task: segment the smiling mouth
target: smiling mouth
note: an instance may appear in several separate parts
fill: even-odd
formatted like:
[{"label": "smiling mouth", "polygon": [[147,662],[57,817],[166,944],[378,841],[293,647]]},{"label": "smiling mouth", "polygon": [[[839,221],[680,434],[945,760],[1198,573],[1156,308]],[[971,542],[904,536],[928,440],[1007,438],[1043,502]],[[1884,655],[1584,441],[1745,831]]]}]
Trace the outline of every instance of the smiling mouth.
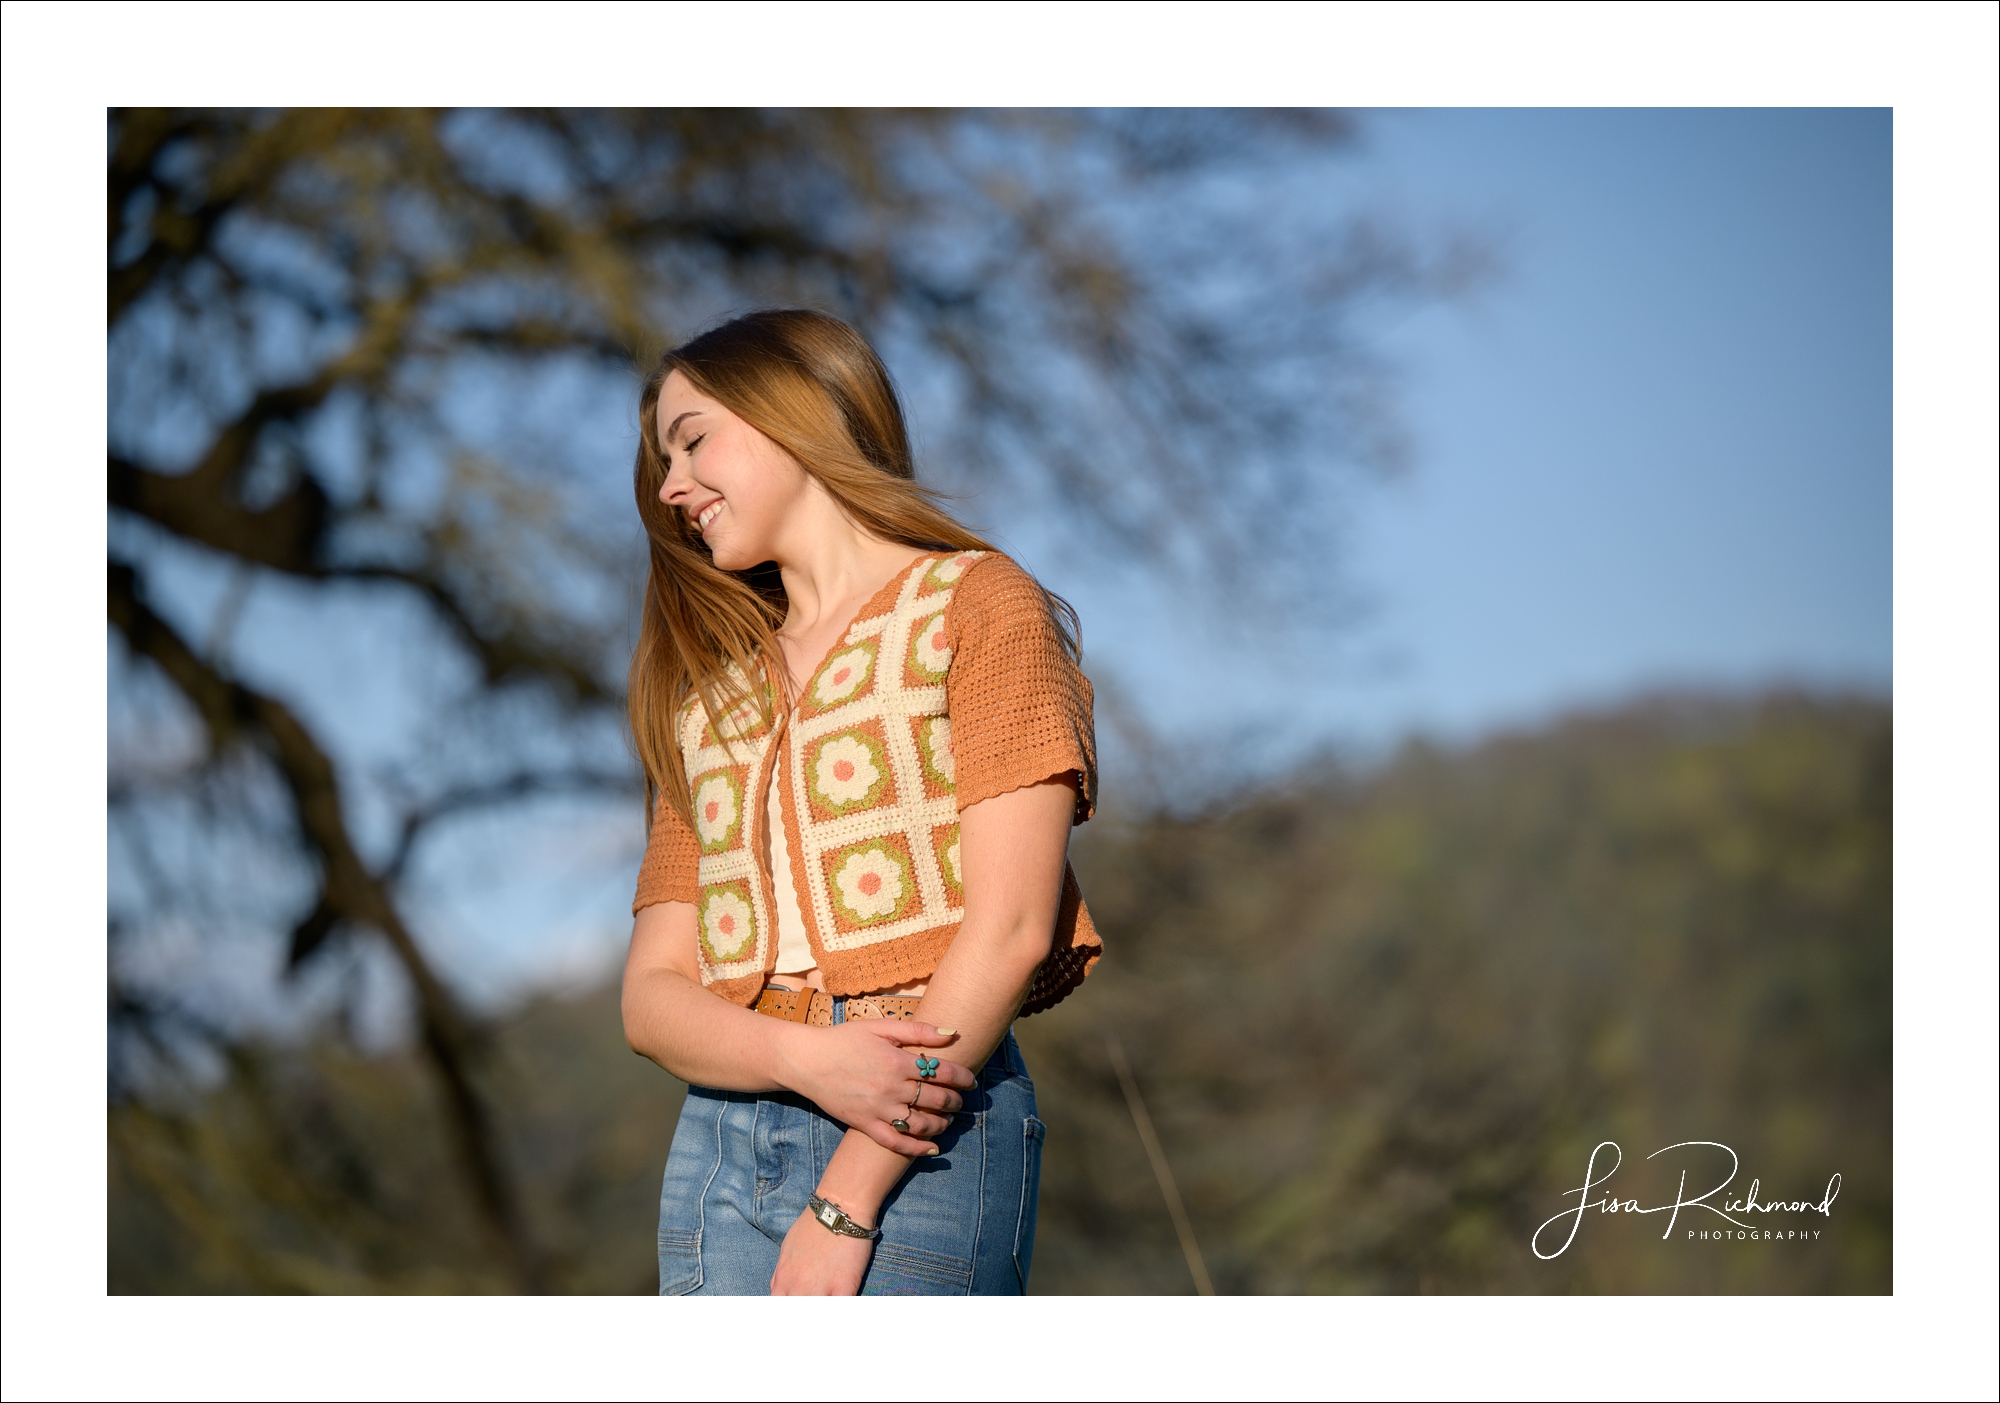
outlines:
[{"label": "smiling mouth", "polygon": [[724,504],[722,500],[718,499],[703,510],[696,519],[697,526],[704,534],[721,510]]}]

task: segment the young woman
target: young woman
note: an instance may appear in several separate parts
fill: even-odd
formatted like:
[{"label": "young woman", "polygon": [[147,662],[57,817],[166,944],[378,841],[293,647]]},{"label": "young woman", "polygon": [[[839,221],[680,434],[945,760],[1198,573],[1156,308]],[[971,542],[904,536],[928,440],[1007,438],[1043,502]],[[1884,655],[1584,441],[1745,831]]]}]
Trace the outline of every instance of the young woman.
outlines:
[{"label": "young woman", "polygon": [[1065,858],[1069,830],[1095,809],[1091,688],[1079,670],[1074,614],[1010,560],[951,518],[916,484],[903,416],[886,370],[866,342],[843,322],[811,311],[770,311],[739,318],[668,353],[645,384],[634,486],[652,557],[629,700],[653,812],[622,996],[627,1041],[690,1086],[665,1171],[658,1236],[661,1293],[1012,1294],[1024,1291],[1033,1245],[1042,1126],[1010,1022],[1058,1002],[1083,979],[1102,949]]}]

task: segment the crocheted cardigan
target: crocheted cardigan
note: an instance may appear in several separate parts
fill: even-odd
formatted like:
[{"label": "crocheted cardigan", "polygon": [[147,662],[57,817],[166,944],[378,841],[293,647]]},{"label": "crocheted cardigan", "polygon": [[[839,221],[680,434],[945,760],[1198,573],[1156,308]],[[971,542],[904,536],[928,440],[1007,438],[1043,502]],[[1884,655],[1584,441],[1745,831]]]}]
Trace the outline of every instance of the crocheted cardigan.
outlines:
[{"label": "crocheted cardigan", "polygon": [[[777,961],[777,927],[766,836],[769,784],[778,784],[793,886],[828,993],[861,994],[931,977],[964,917],[956,816],[970,804],[1072,771],[1079,779],[1075,824],[1095,812],[1096,782],[1091,685],[1063,648],[1042,592],[1018,565],[996,552],[922,556],[871,598],[815,671],[791,713],[745,705],[716,723],[697,698],[684,705],[677,727],[692,799],[694,831],[662,800],[656,812],[633,909],[668,900],[696,905],[700,977],[714,992],[744,1007],[753,1004]],[[1054,1006],[1085,978],[1103,948],[1067,863],[1052,950],[1033,981],[1021,1014]]]}]

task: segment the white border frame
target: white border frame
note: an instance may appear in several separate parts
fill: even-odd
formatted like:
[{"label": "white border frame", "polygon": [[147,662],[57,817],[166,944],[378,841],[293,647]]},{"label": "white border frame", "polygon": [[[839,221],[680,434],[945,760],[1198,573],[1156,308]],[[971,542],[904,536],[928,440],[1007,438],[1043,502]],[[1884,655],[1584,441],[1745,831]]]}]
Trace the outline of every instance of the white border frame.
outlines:
[{"label": "white border frame", "polygon": [[[3,8],[1,456],[0,588],[4,997],[4,1392],[11,1397],[797,1396],[801,1382],[878,1376],[882,1394],[1210,1397],[1994,1396],[1996,1389],[1996,948],[2000,794],[1996,446],[1996,8],[1991,4],[834,5],[62,5],[13,2]],[[114,100],[295,103],[634,102],[717,103],[1548,105],[1885,105],[1895,107],[1896,1246],[1893,1298],[1114,1300],[927,1307],[922,1329],[943,1352],[911,1351],[907,1309],[773,1301],[757,1340],[705,1302],[108,1299],[104,1293],[101,894],[104,888],[102,565],[102,109]],[[971,1364],[951,1336],[1014,1311],[1018,1366]],[[711,1352],[661,1351],[688,1338],[718,1341]],[[775,1339],[786,1369],[754,1371]],[[100,679],[80,700],[66,682]]]}]

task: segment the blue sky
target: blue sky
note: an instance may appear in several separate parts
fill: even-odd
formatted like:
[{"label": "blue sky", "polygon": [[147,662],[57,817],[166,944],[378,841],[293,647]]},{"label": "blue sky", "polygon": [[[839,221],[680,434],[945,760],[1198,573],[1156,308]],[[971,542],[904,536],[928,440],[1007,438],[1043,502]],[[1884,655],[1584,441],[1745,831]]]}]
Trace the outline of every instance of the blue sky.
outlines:
[{"label": "blue sky", "polygon": [[1498,232],[1507,272],[1472,304],[1423,311],[1391,333],[1419,458],[1414,474],[1364,495],[1348,527],[1351,575],[1372,602],[1366,622],[1345,637],[1233,650],[1230,689],[1184,685],[1191,654],[1232,653],[1225,643],[1047,562],[1041,572],[1092,617],[1146,622],[1092,633],[1097,668],[1117,675],[1168,737],[1251,724],[1281,754],[1332,742],[1373,750],[1416,730],[1456,741],[1664,685],[1752,686],[1783,680],[1888,692],[1891,651],[1891,122],[1887,110],[1455,111],[1371,113],[1360,153],[1273,190],[1274,207],[1320,199],[1374,207],[1417,228],[1455,222]]},{"label": "blue sky", "polygon": [[[1042,577],[1081,609],[1091,671],[1140,709],[1169,754],[1207,753],[1206,776],[1245,765],[1276,773],[1288,758],[1329,746],[1366,758],[1417,732],[1457,742],[1662,686],[1752,687],[1786,680],[1888,693],[1891,651],[1890,121],[1886,111],[1451,111],[1372,114],[1359,152],[1297,168],[1270,191],[1274,218],[1366,207],[1421,231],[1460,224],[1498,233],[1508,271],[1474,303],[1424,310],[1390,332],[1418,462],[1407,477],[1360,494],[1342,532],[1350,581],[1373,600],[1364,625],[1336,636],[1258,634],[1240,647],[1194,621],[1180,600],[1133,591],[1038,547],[1032,522],[995,523]],[[433,898],[420,913],[427,937],[467,986],[484,992],[595,982],[623,952],[636,839],[630,815],[557,807],[461,831],[435,848]],[[1107,783],[1119,783],[1119,740],[1099,706]]]},{"label": "blue sky", "polygon": [[[1134,589],[1038,543],[1033,520],[991,522],[1033,568],[1080,607],[1092,675],[1141,712],[1169,756],[1203,755],[1202,777],[1281,772],[1287,761],[1324,746],[1366,757],[1417,731],[1454,742],[1667,685],[1750,687],[1787,680],[1888,692],[1890,669],[1890,123],[1886,111],[1401,111],[1367,116],[1359,150],[1269,171],[1269,217],[1323,227],[1339,212],[1367,210],[1420,233],[1461,225],[1494,233],[1506,273],[1473,302],[1429,308],[1386,330],[1418,459],[1407,478],[1357,493],[1348,521],[1326,525],[1351,583],[1373,602],[1363,623],[1337,635],[1258,628],[1232,640],[1171,597]],[[425,943],[475,1001],[601,981],[622,953],[641,834],[632,805],[548,800],[450,826],[422,851],[410,906]],[[266,665],[352,766],[395,774],[432,747],[478,744],[455,725],[451,655],[424,628],[276,581],[253,594],[238,631],[250,676]],[[548,409],[615,489],[629,461],[631,422],[622,396]],[[229,988],[275,980],[280,950],[258,926],[225,952]],[[229,582],[221,567],[190,562],[176,578],[191,618],[207,618]],[[1099,708],[1108,813],[1135,794],[1108,704]],[[191,931],[149,945],[145,959],[165,972],[222,946]],[[348,797],[364,840],[385,839],[394,817],[358,783]]]}]

